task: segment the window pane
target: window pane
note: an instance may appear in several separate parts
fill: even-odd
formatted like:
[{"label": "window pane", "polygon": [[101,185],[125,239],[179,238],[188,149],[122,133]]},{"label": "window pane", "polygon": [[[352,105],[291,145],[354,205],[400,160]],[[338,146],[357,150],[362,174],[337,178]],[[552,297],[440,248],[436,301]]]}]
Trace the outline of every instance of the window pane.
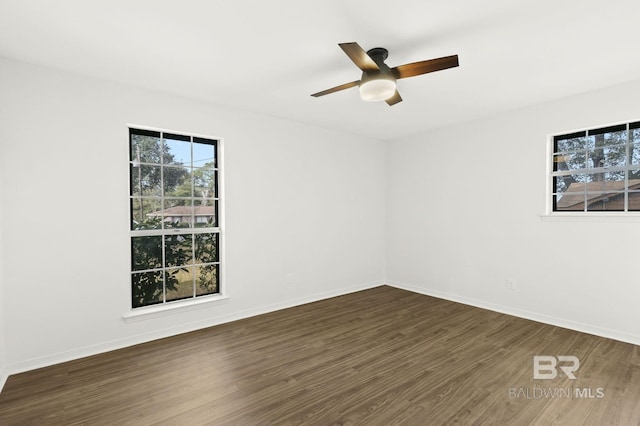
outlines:
[{"label": "window pane", "polygon": [[130,195],[135,196],[161,196],[161,168],[157,166],[138,165],[132,164],[130,167]]},{"label": "window pane", "polygon": [[140,236],[138,237],[132,237],[131,241],[132,247],[132,270],[134,271],[162,268],[162,236]]},{"label": "window pane", "polygon": [[609,146],[588,151],[589,162],[588,162],[590,166],[594,168],[601,167],[605,167],[626,166],[626,145],[617,145],[615,146]]},{"label": "window pane", "polygon": [[192,195],[190,168],[186,167],[165,166],[163,169],[164,175],[163,174],[164,182],[164,196],[171,197],[191,197]]},{"label": "window pane", "polygon": [[554,195],[554,211],[584,211],[585,192],[579,193],[558,194]]},{"label": "window pane", "polygon": [[160,141],[159,137],[131,134],[130,153],[130,159],[134,164],[143,163],[147,163],[160,164]]},{"label": "window pane", "polygon": [[587,206],[588,211],[624,211],[624,192],[602,192],[600,193],[588,193],[587,196],[588,201]]},{"label": "window pane", "polygon": [[187,141],[168,138],[164,140],[164,164],[174,164],[178,165],[191,166],[191,143]]},{"label": "window pane", "polygon": [[158,215],[158,210],[160,210],[160,199],[149,199],[135,198],[131,200],[131,230],[162,229],[161,219]]},{"label": "window pane", "polygon": [[630,191],[628,195],[628,210],[631,211],[640,211],[640,191]]},{"label": "window pane", "polygon": [[195,264],[218,262],[218,233],[208,233],[206,234],[195,234]]},{"label": "window pane", "polygon": [[559,153],[554,156],[554,171],[571,170],[577,170],[586,168],[586,155],[584,150],[579,152],[565,153]]},{"label": "window pane", "polygon": [[130,164],[130,188],[129,195],[134,196],[143,196],[142,180],[143,181],[142,173],[143,174],[141,166],[138,164]]},{"label": "window pane", "polygon": [[193,270],[192,266],[187,268],[171,269],[165,270],[166,290],[166,301],[170,301],[194,297],[194,281]]},{"label": "window pane", "polygon": [[624,191],[625,185],[624,179],[625,171],[620,171],[618,172],[610,172],[589,174],[585,175],[588,182],[586,188],[586,192],[618,191]]},{"label": "window pane", "polygon": [[217,209],[218,201],[211,199],[202,199],[200,200],[194,200],[194,214],[195,222],[194,227],[218,227],[217,218]]},{"label": "window pane", "polygon": [[624,130],[616,131],[604,134],[604,143],[608,146],[626,144],[627,142],[627,129]]},{"label": "window pane", "polygon": [[559,194],[567,192],[584,192],[585,188],[584,184],[585,178],[585,174],[575,174],[571,175],[567,175],[559,176],[554,177],[554,192]]},{"label": "window pane", "polygon": [[192,241],[192,234],[182,234],[178,235],[164,235],[165,247],[165,267],[180,267],[193,264]]},{"label": "window pane", "polygon": [[629,164],[638,165],[640,164],[640,143],[636,143],[638,144],[631,144],[629,147]]},{"label": "window pane", "polygon": [[629,171],[628,182],[628,211],[640,211],[640,170],[636,169]]},{"label": "window pane", "polygon": [[626,145],[617,145],[604,148],[604,166],[607,167],[625,166],[627,164],[626,157]]},{"label": "window pane", "polygon": [[575,152],[585,150],[586,146],[585,144],[587,139],[585,136],[573,138],[565,139],[560,139],[555,142],[555,147],[554,152],[558,153],[563,152],[567,153],[570,152]]},{"label": "window pane", "polygon": [[193,167],[202,167],[207,166],[212,167],[216,167],[215,146],[211,144],[199,143],[193,142]]},{"label": "window pane", "polygon": [[219,265],[204,265],[195,268],[196,272],[196,295],[202,295],[219,293],[218,279]]},{"label": "window pane", "polygon": [[132,276],[132,305],[134,308],[148,305],[158,304],[163,302],[163,271],[157,271],[155,272],[133,273]]},{"label": "window pane", "polygon": [[193,208],[191,199],[165,199],[165,209],[160,214],[162,215],[165,228],[186,228],[191,227],[193,220]]},{"label": "window pane", "polygon": [[603,133],[587,136],[587,140],[588,146],[585,148],[591,149],[598,148],[606,146],[622,145],[627,143],[627,133],[626,129],[621,131]]},{"label": "window pane", "polygon": [[215,198],[217,197],[217,172],[212,168],[201,168],[199,169],[195,169],[193,174],[194,182],[194,197]]}]

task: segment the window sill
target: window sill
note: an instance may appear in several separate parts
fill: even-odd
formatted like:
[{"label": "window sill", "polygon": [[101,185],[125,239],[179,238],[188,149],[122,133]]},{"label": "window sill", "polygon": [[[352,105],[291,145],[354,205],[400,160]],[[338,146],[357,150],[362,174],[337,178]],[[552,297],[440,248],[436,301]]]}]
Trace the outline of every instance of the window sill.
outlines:
[{"label": "window sill", "polygon": [[178,313],[191,311],[208,307],[215,303],[220,303],[230,299],[226,296],[222,295],[215,295],[182,301],[171,302],[161,305],[155,305],[147,307],[137,308],[131,310],[123,315],[124,323],[129,323],[166,316]]},{"label": "window sill", "polygon": [[640,222],[640,212],[635,212],[631,213],[625,212],[610,212],[606,213],[594,212],[587,213],[577,212],[573,213],[555,212],[540,215],[541,220],[547,222]]}]

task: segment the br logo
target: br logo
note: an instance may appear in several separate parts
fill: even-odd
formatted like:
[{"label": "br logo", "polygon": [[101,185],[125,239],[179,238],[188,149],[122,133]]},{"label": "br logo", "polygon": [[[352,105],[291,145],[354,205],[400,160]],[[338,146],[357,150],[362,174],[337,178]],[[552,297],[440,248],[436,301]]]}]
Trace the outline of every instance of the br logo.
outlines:
[{"label": "br logo", "polygon": [[580,364],[579,359],[575,356],[566,355],[554,356],[543,355],[541,356],[533,356],[533,379],[555,379],[558,375],[558,368],[570,379],[577,379],[573,373],[578,369]]}]

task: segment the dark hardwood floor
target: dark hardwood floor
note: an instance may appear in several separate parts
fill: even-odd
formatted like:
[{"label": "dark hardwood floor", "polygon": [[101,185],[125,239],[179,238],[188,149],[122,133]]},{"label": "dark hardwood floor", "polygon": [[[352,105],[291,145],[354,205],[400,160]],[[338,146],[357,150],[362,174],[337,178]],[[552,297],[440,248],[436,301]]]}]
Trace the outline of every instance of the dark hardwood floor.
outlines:
[{"label": "dark hardwood floor", "polygon": [[[585,425],[640,425],[640,347],[559,328],[385,286],[322,301],[12,376],[0,396],[0,425],[290,425],[394,425],[486,424],[507,425],[552,424]],[[574,355],[581,361],[573,380],[560,373],[556,379],[533,380],[533,355]]]}]

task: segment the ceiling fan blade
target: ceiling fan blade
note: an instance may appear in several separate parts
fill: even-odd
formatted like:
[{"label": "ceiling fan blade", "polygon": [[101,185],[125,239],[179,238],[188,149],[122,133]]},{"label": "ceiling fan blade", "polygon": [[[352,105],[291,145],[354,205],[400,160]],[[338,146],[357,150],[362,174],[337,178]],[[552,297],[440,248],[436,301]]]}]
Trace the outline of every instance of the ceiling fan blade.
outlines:
[{"label": "ceiling fan blade", "polygon": [[373,60],[361,47],[358,43],[354,42],[348,43],[340,43],[339,45],[347,55],[354,63],[359,68],[364,72],[371,71],[379,71],[380,69],[378,65]]},{"label": "ceiling fan blade", "polygon": [[356,80],[357,81],[354,81],[337,86],[320,92],[310,95],[314,97],[318,97],[322,96],[343,90],[359,85],[360,81]]},{"label": "ceiling fan blade", "polygon": [[434,59],[416,62],[398,66],[390,69],[394,76],[398,79],[406,78],[428,73],[455,67],[459,66],[458,55],[450,56]]},{"label": "ceiling fan blade", "polygon": [[402,99],[398,91],[396,90],[393,96],[386,100],[386,103],[390,106],[392,106],[402,101]]}]

